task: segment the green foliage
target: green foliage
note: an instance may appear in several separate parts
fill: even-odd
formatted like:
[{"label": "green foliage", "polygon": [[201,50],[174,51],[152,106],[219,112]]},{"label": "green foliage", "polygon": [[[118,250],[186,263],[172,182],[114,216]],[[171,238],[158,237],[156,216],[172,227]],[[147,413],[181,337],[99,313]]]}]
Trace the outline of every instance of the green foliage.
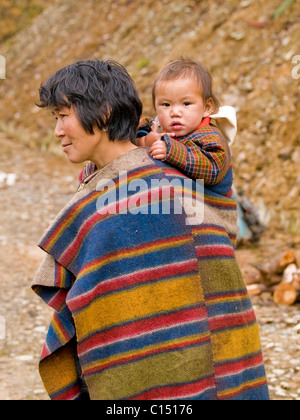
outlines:
[{"label": "green foliage", "polygon": [[279,7],[275,12],[274,14],[274,18],[276,19],[282,15],[290,6],[292,6],[295,1],[296,0],[286,0],[282,2],[282,3]]},{"label": "green foliage", "polygon": [[142,58],[138,61],[137,65],[138,69],[142,69],[148,66],[150,62],[151,61],[147,58]]}]

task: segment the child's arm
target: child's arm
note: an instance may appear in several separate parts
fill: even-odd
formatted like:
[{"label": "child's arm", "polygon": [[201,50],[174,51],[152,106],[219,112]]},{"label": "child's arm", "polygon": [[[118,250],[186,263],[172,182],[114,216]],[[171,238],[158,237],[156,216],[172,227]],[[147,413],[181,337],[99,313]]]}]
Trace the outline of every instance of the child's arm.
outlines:
[{"label": "child's arm", "polygon": [[231,165],[231,157],[230,150],[226,142],[215,127],[209,126],[198,130],[182,141],[177,141],[166,135],[164,140],[167,151],[164,161],[175,166],[190,178],[197,179],[203,179],[206,185],[215,185],[222,181]]}]

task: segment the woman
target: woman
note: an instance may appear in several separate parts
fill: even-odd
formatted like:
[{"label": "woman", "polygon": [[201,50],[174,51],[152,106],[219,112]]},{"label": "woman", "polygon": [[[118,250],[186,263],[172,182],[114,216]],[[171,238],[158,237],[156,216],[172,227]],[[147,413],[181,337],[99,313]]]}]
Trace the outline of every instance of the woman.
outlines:
[{"label": "woman", "polygon": [[33,289],[55,310],[41,358],[39,369],[46,389],[52,399],[100,399],[269,399],[255,316],[234,256],[232,242],[236,233],[236,202],[205,189],[202,195],[198,184],[163,162],[152,160],[146,148],[137,149],[133,143],[142,110],[142,106],[131,78],[123,67],[112,61],[88,61],[76,63],[57,72],[40,89],[40,106],[50,108],[57,121],[55,134],[72,164],[92,160],[95,171],[86,178],[86,170],[81,175],[81,185],[76,195],[59,214],[41,240],[40,246],[47,254],[34,280]]}]

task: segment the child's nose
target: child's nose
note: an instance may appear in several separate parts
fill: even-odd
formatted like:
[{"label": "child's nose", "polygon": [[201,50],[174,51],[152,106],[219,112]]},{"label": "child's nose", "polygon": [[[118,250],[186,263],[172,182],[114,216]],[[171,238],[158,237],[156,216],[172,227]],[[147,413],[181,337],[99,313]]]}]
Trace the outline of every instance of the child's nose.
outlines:
[{"label": "child's nose", "polygon": [[182,111],[180,106],[174,106],[172,109],[171,114],[174,118],[176,116],[180,116],[182,115]]}]

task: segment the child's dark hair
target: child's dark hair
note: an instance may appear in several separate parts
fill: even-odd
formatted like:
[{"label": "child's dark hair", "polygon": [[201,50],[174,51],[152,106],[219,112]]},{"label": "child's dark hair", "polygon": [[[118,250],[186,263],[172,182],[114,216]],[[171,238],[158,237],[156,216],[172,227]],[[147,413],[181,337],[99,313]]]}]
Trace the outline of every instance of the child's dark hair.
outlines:
[{"label": "child's dark hair", "polygon": [[60,70],[50,77],[40,88],[40,100],[39,107],[61,108],[73,106],[77,116],[86,132],[93,134],[95,125],[102,130],[107,130],[110,141],[130,139],[134,143],[136,136],[136,132],[142,112],[142,105],[133,81],[126,70],[123,66],[111,60],[105,61],[94,60],[96,61],[81,61],[68,66]]},{"label": "child's dark hair", "polygon": [[171,62],[161,69],[154,81],[152,93],[153,105],[155,109],[155,101],[156,95],[155,91],[158,84],[171,81],[176,80],[183,78],[195,77],[202,91],[203,99],[205,104],[209,99],[213,99],[213,112],[217,112],[220,106],[220,104],[213,92],[213,86],[211,74],[209,72],[203,64],[199,62],[190,60],[189,58],[181,58]]}]

